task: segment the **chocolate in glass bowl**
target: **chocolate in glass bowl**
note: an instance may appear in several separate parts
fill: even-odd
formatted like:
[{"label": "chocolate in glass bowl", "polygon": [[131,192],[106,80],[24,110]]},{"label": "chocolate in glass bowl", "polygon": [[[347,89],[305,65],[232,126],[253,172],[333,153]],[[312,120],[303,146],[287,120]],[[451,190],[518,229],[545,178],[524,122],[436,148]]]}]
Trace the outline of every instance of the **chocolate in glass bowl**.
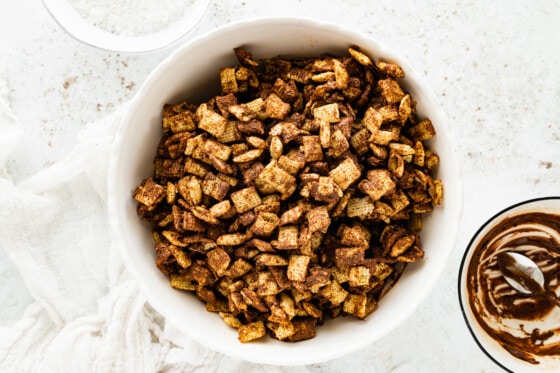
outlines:
[{"label": "chocolate in glass bowl", "polygon": [[[477,342],[492,359],[507,369],[520,370],[507,364],[510,359],[517,360],[521,366],[539,368],[549,367],[552,360],[556,370],[560,368],[560,309],[543,294],[523,294],[512,288],[503,277],[498,266],[497,257],[499,253],[507,251],[521,253],[537,263],[543,272],[545,280],[545,287],[560,293],[560,208],[554,209],[542,208],[548,204],[560,204],[558,199],[545,198],[520,203],[500,212],[481,227],[470,243],[461,266],[460,289],[461,304],[466,321]],[[492,351],[497,348],[503,350],[509,357],[497,356]]]}]

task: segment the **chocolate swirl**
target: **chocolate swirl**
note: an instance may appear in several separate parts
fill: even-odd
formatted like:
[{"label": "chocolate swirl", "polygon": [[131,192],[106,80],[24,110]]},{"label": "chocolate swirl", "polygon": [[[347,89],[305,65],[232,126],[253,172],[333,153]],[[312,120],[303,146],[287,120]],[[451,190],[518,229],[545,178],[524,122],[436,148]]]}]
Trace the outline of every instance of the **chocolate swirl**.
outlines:
[{"label": "chocolate swirl", "polygon": [[504,279],[498,267],[497,256],[500,252],[511,251],[522,253],[537,263],[543,272],[545,280],[545,287],[556,292],[560,291],[560,215],[533,212],[520,214],[504,219],[490,229],[479,241],[473,252],[467,271],[467,294],[472,311],[480,326],[494,339],[513,355],[530,363],[539,364],[539,357],[560,355],[560,307],[556,307],[544,294],[523,294],[513,289]]}]

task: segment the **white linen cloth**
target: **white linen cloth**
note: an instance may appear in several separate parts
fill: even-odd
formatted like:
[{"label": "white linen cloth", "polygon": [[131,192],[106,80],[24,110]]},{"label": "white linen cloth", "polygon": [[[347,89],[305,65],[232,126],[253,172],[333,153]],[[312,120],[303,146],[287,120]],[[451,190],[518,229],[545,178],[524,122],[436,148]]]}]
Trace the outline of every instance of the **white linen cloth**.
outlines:
[{"label": "white linen cloth", "polygon": [[[108,221],[106,184],[110,150],[115,132],[124,108],[118,110],[104,120],[88,125],[79,135],[74,149],[64,159],[15,185],[4,165],[24,134],[10,108],[6,78],[0,66],[0,243],[20,273],[34,301],[15,324],[0,328],[0,372],[191,372],[195,371],[272,372],[288,371],[288,368],[262,366],[234,359],[206,349],[172,327],[149,305],[132,278],[124,267],[115,242],[112,238]],[[289,368],[290,372],[307,371],[307,368]]]}]

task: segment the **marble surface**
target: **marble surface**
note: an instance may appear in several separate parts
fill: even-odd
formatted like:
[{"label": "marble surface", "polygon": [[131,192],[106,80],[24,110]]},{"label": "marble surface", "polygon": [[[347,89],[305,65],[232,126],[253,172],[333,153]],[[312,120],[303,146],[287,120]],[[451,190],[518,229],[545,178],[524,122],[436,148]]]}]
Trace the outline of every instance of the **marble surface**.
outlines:
[{"label": "marble surface", "polygon": [[[464,324],[457,297],[457,279],[460,261],[466,245],[478,227],[496,212],[512,203],[539,196],[560,195],[560,122],[558,114],[560,99],[560,10],[552,0],[483,2],[479,1],[364,1],[350,0],[308,1],[288,0],[278,1],[248,0],[239,2],[214,0],[201,24],[186,38],[201,34],[223,24],[241,19],[277,15],[303,15],[340,24],[372,36],[406,58],[428,81],[448,115],[464,177],[465,204],[459,236],[441,280],[414,315],[404,324],[376,343],[355,353],[326,363],[308,366],[309,371],[334,372],[344,371],[425,372],[455,371],[459,366],[467,372],[501,372],[479,349]],[[0,65],[7,69],[11,105],[26,135],[6,166],[16,183],[55,162],[71,150],[75,135],[89,122],[103,118],[131,99],[151,70],[178,45],[155,52],[140,54],[125,54],[102,51],[82,44],[69,36],[55,23],[38,0],[0,0]],[[0,236],[0,325],[6,326],[15,322],[32,299],[4,251]]]}]

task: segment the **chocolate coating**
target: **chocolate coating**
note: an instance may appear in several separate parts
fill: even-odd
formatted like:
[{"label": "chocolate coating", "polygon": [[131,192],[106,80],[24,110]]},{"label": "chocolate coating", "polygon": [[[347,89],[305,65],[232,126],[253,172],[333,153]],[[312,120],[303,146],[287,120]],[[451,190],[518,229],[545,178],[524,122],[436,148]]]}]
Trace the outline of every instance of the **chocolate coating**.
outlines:
[{"label": "chocolate coating", "polygon": [[531,212],[508,217],[498,222],[479,240],[474,249],[467,270],[467,296],[473,314],[481,328],[515,357],[533,364],[539,364],[539,358],[547,356],[560,356],[560,309],[544,294],[523,294],[515,290],[505,281],[498,266],[497,257],[500,252],[509,251],[522,253],[538,264],[544,275],[546,288],[556,292],[560,291],[560,215],[536,212]]}]

